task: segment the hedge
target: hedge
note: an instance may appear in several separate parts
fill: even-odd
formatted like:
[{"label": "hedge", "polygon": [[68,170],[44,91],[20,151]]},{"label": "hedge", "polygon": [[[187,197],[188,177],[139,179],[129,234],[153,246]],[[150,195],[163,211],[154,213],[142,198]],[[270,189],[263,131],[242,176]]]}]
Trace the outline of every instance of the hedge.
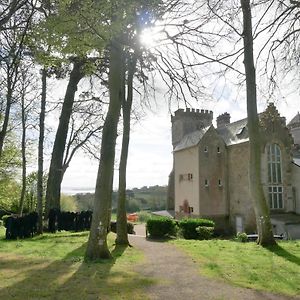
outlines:
[{"label": "hedge", "polygon": [[[209,227],[214,228],[215,224],[212,220],[204,219],[195,219],[189,218],[191,219],[184,219],[180,221],[178,223],[181,233],[185,239],[199,239],[199,234],[196,229],[199,227]],[[201,233],[203,231],[202,229]]]},{"label": "hedge", "polygon": [[200,226],[196,228],[196,231],[198,235],[198,239],[203,240],[207,240],[212,238],[214,233],[214,227]]},{"label": "hedge", "polygon": [[163,238],[163,237],[176,235],[176,224],[172,219],[168,218],[161,217],[159,218],[152,218],[147,221],[146,226],[147,233],[151,236],[149,237],[158,238]]}]

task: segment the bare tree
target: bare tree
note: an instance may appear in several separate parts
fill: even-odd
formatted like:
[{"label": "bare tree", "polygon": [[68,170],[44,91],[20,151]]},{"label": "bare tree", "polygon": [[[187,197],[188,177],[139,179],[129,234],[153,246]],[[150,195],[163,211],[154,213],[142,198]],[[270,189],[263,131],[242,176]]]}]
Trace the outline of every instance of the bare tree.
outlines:
[{"label": "bare tree", "polygon": [[6,29],[7,24],[9,28],[16,27],[22,23],[22,21],[18,22],[18,24],[9,24],[12,17],[17,14],[21,12],[20,11],[26,7],[28,8],[28,6],[32,5],[32,1],[24,0],[11,0],[13,1],[4,0],[0,5],[0,31],[4,29]]},{"label": "bare tree", "polygon": [[38,160],[37,183],[37,201],[38,223],[38,229],[37,231],[40,235],[43,231],[43,202],[44,190],[43,186],[44,168],[44,146],[45,126],[46,104],[47,79],[47,71],[44,66],[41,71],[41,79],[42,83],[41,92],[41,98],[39,120],[39,129],[38,152]]},{"label": "bare tree", "polygon": [[253,206],[255,211],[256,221],[258,232],[258,243],[263,246],[275,244],[276,243],[273,236],[272,227],[270,219],[269,208],[268,208],[263,189],[261,179],[261,142],[257,107],[256,78],[253,54],[253,40],[252,29],[251,10],[249,0],[241,0],[241,4],[243,13],[243,29],[244,51],[244,60],[246,80],[247,107],[249,142],[250,155],[249,166],[249,179],[251,198],[253,202]]},{"label": "bare tree", "polygon": [[47,185],[46,198],[46,202],[45,215],[48,216],[50,209],[55,208],[60,209],[60,192],[63,173],[63,159],[68,131],[70,118],[71,116],[76,92],[79,81],[85,76],[84,67],[86,63],[86,59],[75,58],[73,61],[73,68],[70,74],[69,82],[66,91],[57,130],[52,153],[50,165]]},{"label": "bare tree", "polygon": [[[3,115],[3,119],[0,131],[0,160],[2,154],[5,137],[6,136],[9,123],[11,108],[14,102],[14,91],[20,75],[20,63],[24,53],[25,47],[24,43],[29,29],[34,11],[24,12],[9,18],[8,23],[12,29],[0,31],[0,38],[2,45],[0,53],[0,70],[1,80],[0,84],[3,88],[3,99],[1,96],[1,111]],[[21,19],[22,26],[18,25]]]}]

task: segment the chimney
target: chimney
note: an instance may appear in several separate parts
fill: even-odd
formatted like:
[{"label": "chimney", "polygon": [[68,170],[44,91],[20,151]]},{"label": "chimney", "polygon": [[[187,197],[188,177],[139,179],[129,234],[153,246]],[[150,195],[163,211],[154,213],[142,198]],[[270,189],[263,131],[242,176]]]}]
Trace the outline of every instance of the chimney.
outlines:
[{"label": "chimney", "polygon": [[226,112],[222,114],[217,117],[217,128],[221,128],[226,126],[224,125],[230,124],[230,114]]}]

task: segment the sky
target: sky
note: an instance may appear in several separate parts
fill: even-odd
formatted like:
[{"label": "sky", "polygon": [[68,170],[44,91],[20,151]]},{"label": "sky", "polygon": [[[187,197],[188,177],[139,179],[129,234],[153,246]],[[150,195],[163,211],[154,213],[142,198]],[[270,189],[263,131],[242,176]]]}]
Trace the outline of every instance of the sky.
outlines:
[{"label": "sky", "polygon": [[[170,112],[172,113],[179,108],[185,108],[184,103],[177,103],[170,107],[166,104],[161,88],[159,93],[156,96],[156,105],[145,111],[142,118],[133,125],[131,135],[127,171],[127,188],[157,185],[167,185],[168,181],[168,176],[172,168],[171,118]],[[245,90],[240,88],[238,93],[236,88],[230,85],[231,80],[233,82],[237,79],[232,77],[223,82],[217,82],[210,101],[200,99],[190,101],[190,108],[212,110],[214,114],[214,125],[217,116],[226,112],[231,115],[231,122],[247,117],[246,110]],[[65,174],[62,185],[62,190],[65,193],[88,192],[94,192],[98,167],[98,162],[86,157],[80,152],[74,158]],[[299,94],[294,93],[290,94],[286,91],[283,91],[284,97],[279,93],[275,95],[273,99],[266,98],[267,92],[263,94],[258,91],[258,112],[262,112],[266,107],[268,102],[274,102],[280,114],[285,117],[288,123],[293,118],[300,109],[300,99]],[[120,138],[119,136],[116,157],[114,189],[117,189],[118,183],[118,160],[120,153]],[[141,38],[145,44],[153,44],[155,41],[153,32],[148,32]],[[260,42],[263,46],[265,36],[261,35],[256,41],[256,49],[260,49]],[[293,91],[293,78],[284,78],[289,85],[288,89]],[[257,86],[266,85],[266,83],[257,78]]]}]

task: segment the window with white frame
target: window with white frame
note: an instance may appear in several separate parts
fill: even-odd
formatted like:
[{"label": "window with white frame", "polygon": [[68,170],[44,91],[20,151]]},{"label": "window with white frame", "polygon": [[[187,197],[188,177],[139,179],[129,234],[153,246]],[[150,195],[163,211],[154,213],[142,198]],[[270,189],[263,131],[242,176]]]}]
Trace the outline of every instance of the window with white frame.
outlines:
[{"label": "window with white frame", "polygon": [[282,165],[281,152],[280,148],[278,144],[268,144],[267,147],[267,152],[268,174],[268,185],[269,205],[271,209],[282,209],[284,205],[283,204],[283,198],[282,175]]}]

